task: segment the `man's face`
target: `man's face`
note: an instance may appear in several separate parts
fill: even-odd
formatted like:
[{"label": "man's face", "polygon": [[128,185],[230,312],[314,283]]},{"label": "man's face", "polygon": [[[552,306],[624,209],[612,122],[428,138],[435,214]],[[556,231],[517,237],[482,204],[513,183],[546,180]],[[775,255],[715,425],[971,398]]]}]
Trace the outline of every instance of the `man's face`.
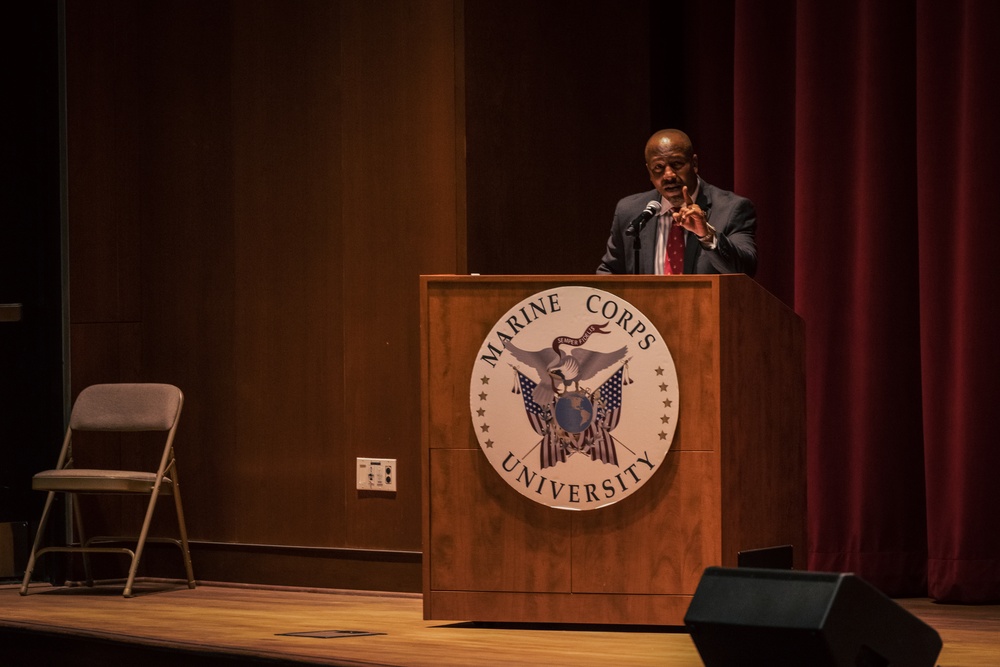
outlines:
[{"label": "man's face", "polygon": [[662,141],[646,148],[646,165],[651,182],[659,193],[675,208],[679,208],[684,202],[682,187],[687,186],[689,194],[693,197],[697,183],[697,155],[689,155],[685,148],[669,141]]}]

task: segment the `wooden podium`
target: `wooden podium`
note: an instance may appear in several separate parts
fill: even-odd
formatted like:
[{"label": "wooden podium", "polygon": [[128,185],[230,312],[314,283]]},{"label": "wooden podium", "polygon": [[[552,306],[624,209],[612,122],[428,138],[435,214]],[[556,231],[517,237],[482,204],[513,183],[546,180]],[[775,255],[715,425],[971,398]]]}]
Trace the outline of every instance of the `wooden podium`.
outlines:
[{"label": "wooden podium", "polygon": [[[424,276],[420,277],[423,506],[423,606],[425,619],[506,622],[683,625],[683,618],[706,566],[736,567],[738,551],[792,544],[796,569],[805,569],[805,389],[803,323],[795,313],[746,276],[587,276]],[[636,306],[656,325],[673,357],[682,399],[676,433],[662,468],[632,495],[608,507],[579,512],[551,508],[528,499],[509,486],[489,464],[478,443],[469,409],[470,376],[482,343],[498,319],[520,301],[545,289],[574,284],[608,292]]]}]

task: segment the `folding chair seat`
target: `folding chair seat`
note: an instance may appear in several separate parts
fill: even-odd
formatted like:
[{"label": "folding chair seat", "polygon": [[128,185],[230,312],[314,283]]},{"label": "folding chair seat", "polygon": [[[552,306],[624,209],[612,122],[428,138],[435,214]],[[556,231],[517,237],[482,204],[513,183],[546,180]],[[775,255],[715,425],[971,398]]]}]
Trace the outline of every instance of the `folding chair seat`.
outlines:
[{"label": "folding chair seat", "polygon": [[[25,596],[37,559],[48,552],[82,553],[87,584],[93,586],[89,557],[93,553],[127,554],[131,561],[123,595],[127,598],[133,596],[133,585],[146,542],[170,542],[181,549],[189,589],[195,585],[181,498],[174,447],[174,441],[183,402],[183,394],[179,388],[168,384],[123,384],[95,384],[84,389],[75,400],[56,468],[35,474],[31,483],[34,489],[48,492],[20,591]],[[160,432],[162,438],[142,439],[142,443],[163,447],[157,469],[142,470],[77,468],[74,464],[74,433],[83,441],[82,431],[127,432]],[[83,515],[77,498],[79,494],[147,496],[144,521],[137,537],[99,536],[87,539],[83,524]],[[78,539],[75,544],[40,548],[57,493],[67,495]],[[161,496],[173,496],[180,538],[149,536],[157,499]],[[95,545],[108,543],[135,543],[133,548]],[[87,447],[107,446],[93,441]],[[101,461],[117,458],[111,455]]]}]

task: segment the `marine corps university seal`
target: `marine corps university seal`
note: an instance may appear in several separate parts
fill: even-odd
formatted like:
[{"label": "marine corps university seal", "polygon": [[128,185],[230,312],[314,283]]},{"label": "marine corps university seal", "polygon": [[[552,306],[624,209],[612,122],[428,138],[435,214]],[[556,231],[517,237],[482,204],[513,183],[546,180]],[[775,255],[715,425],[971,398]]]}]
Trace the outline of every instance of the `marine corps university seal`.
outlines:
[{"label": "marine corps university seal", "polygon": [[537,293],[515,305],[495,323],[478,351],[470,383],[470,408],[477,439],[492,467],[518,492],[536,502],[558,509],[592,510],[616,503],[637,491],[660,468],[672,442],[679,412],[679,397],[675,367],[667,346],[651,321],[630,303],[608,292],[581,286],[564,286]]}]

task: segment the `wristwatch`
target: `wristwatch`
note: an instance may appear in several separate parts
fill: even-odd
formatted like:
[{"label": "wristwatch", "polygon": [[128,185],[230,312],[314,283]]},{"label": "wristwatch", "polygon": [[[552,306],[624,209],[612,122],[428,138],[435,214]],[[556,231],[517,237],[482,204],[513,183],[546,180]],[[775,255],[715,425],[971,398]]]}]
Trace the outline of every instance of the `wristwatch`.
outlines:
[{"label": "wristwatch", "polygon": [[714,250],[717,246],[717,234],[715,229],[710,225],[706,223],[708,230],[707,234],[698,238],[699,242],[703,245],[703,247],[709,250]]}]

